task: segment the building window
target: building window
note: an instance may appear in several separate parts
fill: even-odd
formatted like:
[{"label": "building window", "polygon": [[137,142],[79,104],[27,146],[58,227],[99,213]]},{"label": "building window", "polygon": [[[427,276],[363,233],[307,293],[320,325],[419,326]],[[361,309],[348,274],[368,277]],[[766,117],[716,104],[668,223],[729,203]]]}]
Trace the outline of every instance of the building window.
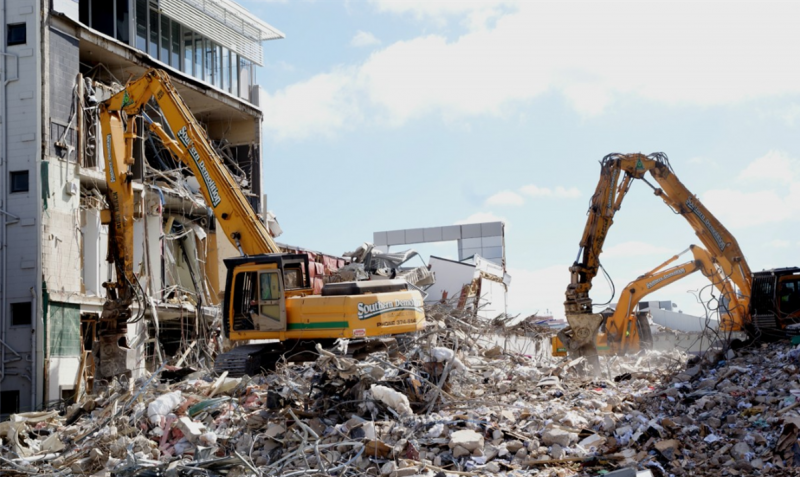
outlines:
[{"label": "building window", "polygon": [[159,41],[159,13],[155,10],[151,9],[149,12],[149,25],[150,29],[149,34],[148,54],[154,59],[158,59]]},{"label": "building window", "polygon": [[239,70],[238,65],[239,61],[238,56],[231,52],[231,79],[232,85],[231,93],[235,96],[239,97]]},{"label": "building window", "polygon": [[231,54],[229,49],[222,47],[222,55],[221,84],[221,88],[225,91],[230,92],[230,87],[231,83],[230,78],[230,58]]},{"label": "building window", "polygon": [[183,39],[184,37],[184,53],[183,70],[185,74],[193,75],[193,71],[192,68],[194,63],[193,48],[194,43],[193,36],[193,32],[184,28]]},{"label": "building window", "polygon": [[13,414],[19,412],[19,393],[18,389],[13,391],[4,391],[0,392],[0,414],[5,415]]},{"label": "building window", "polygon": [[171,31],[170,20],[168,17],[161,15],[161,38],[160,61],[168,65],[170,61],[170,47],[171,43],[170,34]]},{"label": "building window", "polygon": [[7,45],[10,46],[26,44],[26,23],[20,23],[18,24],[11,24],[7,25]]},{"label": "building window", "polygon": [[89,26],[93,29],[97,30],[106,35],[114,37],[115,20],[114,15],[114,3],[106,1],[91,1],[90,8],[91,22]]},{"label": "building window", "polygon": [[32,321],[32,306],[31,302],[23,302],[19,303],[11,303],[11,326],[22,326],[31,325]]},{"label": "building window", "polygon": [[126,44],[129,44],[129,34],[130,36],[129,27],[129,5],[128,0],[116,0],[115,10],[116,22],[115,29],[116,27],[116,39]]},{"label": "building window", "polygon": [[224,89],[222,85],[221,62],[222,64],[222,47],[219,45],[215,45],[214,50],[214,55],[213,59],[214,63],[214,85],[221,89]]},{"label": "building window", "polygon": [[142,51],[147,51],[147,40],[148,36],[147,31],[148,7],[147,0],[136,0],[136,48]]},{"label": "building window", "polygon": [[170,65],[176,69],[181,70],[181,64],[180,62],[181,58],[181,25],[173,20],[171,23],[172,30],[171,47]]},{"label": "building window", "polygon": [[252,71],[251,63],[247,60],[240,57],[239,71],[240,83],[240,97],[245,99],[249,99],[249,94],[251,85]]},{"label": "building window", "polygon": [[194,36],[194,76],[202,81],[204,78],[203,72],[204,72],[203,64],[204,48],[204,40],[200,35],[196,34]]},{"label": "building window", "polygon": [[29,189],[29,171],[12,171],[10,174],[10,183],[11,181],[10,190],[12,193],[21,192],[27,192]]},{"label": "building window", "polygon": [[214,84],[214,66],[216,62],[217,67],[217,71],[219,67],[218,62],[219,60],[215,61],[215,52],[216,48],[213,42],[205,38],[204,45],[204,49],[205,55],[204,64],[205,68],[204,77],[205,81],[210,84]]}]

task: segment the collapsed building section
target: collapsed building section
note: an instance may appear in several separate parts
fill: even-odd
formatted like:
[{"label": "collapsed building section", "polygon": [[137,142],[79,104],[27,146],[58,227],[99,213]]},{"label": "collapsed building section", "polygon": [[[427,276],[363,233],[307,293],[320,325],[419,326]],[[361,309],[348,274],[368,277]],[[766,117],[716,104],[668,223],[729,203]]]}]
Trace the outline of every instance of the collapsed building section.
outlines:
[{"label": "collapsed building section", "polygon": [[[505,238],[505,224],[501,221],[469,224],[375,232],[373,236],[375,252],[364,247],[353,253],[358,256],[359,250],[363,249],[364,261],[368,265],[372,256],[383,257],[398,255],[389,253],[390,247],[397,246],[456,241],[458,248],[458,260],[432,256],[425,270],[408,268],[402,272],[424,287],[427,294],[426,303],[443,303],[460,310],[471,310],[478,317],[491,320],[507,313],[507,292],[512,278],[506,271]],[[406,262],[411,257],[399,256],[394,261]]]},{"label": "collapsed building section", "polygon": [[[14,181],[0,198],[2,266],[0,321],[2,416],[39,407],[62,399],[70,400],[92,383],[97,320],[107,295],[103,283],[113,280],[116,272],[108,259],[108,228],[102,217],[107,206],[104,152],[108,146],[101,139],[96,105],[153,66],[164,69],[257,213],[263,213],[259,89],[255,82],[255,68],[262,63],[261,41],[283,37],[281,33],[232,2],[119,0],[114,2],[16,0],[6,7],[4,22],[24,25],[22,42],[7,51],[3,74],[2,115],[3,146],[2,177]],[[128,369],[134,377],[169,355],[208,361],[207,347],[195,346],[198,338],[213,345],[219,342],[214,334],[225,271],[222,259],[239,253],[220,232],[200,193],[197,179],[171,156],[140,118],[133,147],[134,233],[134,269],[141,292],[128,328]],[[161,121],[156,110],[147,111],[153,121]]]}]

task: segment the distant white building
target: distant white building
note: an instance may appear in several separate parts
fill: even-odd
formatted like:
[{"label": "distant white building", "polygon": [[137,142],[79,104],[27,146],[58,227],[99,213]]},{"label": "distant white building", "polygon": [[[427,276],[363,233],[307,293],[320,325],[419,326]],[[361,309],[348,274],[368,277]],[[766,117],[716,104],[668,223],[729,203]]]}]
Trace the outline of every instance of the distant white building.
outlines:
[{"label": "distant white building", "polygon": [[652,321],[657,324],[675,330],[687,332],[699,332],[704,330],[708,327],[717,330],[719,323],[717,319],[701,317],[684,313],[677,309],[677,305],[670,301],[641,301],[638,306],[639,311],[648,311],[652,317]]},{"label": "distant white building", "polygon": [[491,320],[507,312],[507,293],[511,278],[505,271],[505,226],[503,222],[480,223],[374,232],[373,241],[375,248],[387,253],[392,246],[398,246],[453,241],[457,243],[459,261],[430,256],[429,268],[435,277],[435,284],[425,290],[428,294],[426,303],[444,301],[457,307],[466,308],[474,307],[478,299],[478,316]]},{"label": "distant white building", "polygon": [[433,303],[443,301],[462,308],[475,308],[477,299],[478,316],[490,320],[507,312],[507,290],[511,280],[510,276],[504,272],[502,267],[478,255],[474,255],[467,260],[461,262],[433,256],[430,257],[429,266],[436,279],[435,283],[426,290],[428,294],[426,302]]}]

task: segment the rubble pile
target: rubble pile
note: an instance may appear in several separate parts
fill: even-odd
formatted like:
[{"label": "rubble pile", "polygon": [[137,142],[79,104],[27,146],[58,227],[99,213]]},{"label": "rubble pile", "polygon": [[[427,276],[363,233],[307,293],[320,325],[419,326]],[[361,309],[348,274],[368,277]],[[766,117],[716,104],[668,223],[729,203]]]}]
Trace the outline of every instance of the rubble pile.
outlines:
[{"label": "rubble pile", "polygon": [[643,352],[634,356],[603,358],[601,377],[580,379],[574,373],[581,360],[557,359],[541,354],[509,353],[465,312],[449,312],[441,307],[428,309],[429,328],[393,348],[358,360],[348,356],[347,341],[331,351],[317,347],[317,360],[300,364],[283,363],[265,375],[237,378],[163,366],[140,382],[115,381],[103,394],[91,396],[60,413],[56,410],[15,415],[0,424],[0,474],[156,476],[205,475],[327,475],[424,476],[467,475],[550,476],[601,475],[622,469],[628,475],[784,475],[800,463],[800,385],[797,380],[800,352],[783,343],[691,359],[679,352]]}]

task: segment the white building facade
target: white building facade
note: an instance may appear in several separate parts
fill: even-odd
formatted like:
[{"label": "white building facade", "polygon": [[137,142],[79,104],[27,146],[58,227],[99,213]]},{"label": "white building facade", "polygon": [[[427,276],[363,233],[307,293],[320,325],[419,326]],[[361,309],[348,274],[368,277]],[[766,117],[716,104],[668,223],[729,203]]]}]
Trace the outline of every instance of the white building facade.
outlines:
[{"label": "white building facade", "polygon": [[[0,417],[41,408],[74,395],[88,361],[105,292],[100,284],[112,277],[111,267],[105,260],[107,233],[100,221],[105,179],[90,110],[85,101],[88,86],[95,85],[99,97],[116,87],[156,66],[169,72],[176,88],[227,159],[258,211],[262,192],[259,93],[254,70],[263,63],[262,41],[283,38],[283,34],[228,0],[1,0],[0,19],[4,28],[0,92]],[[206,306],[214,305],[219,295],[220,258],[234,253],[224,239],[217,243],[214,223],[203,204],[183,192],[181,184],[164,186],[163,177],[181,177],[161,154],[144,132],[137,145],[134,185],[137,201],[137,253],[135,266],[154,301],[141,311],[147,318],[129,328],[129,339],[141,349],[136,367],[148,368],[148,356],[181,352],[181,345],[158,341],[170,333],[172,317],[193,314],[195,320],[205,320]],[[162,326],[154,332],[151,318],[161,314]],[[193,252],[201,257],[199,265],[187,257]]]}]

